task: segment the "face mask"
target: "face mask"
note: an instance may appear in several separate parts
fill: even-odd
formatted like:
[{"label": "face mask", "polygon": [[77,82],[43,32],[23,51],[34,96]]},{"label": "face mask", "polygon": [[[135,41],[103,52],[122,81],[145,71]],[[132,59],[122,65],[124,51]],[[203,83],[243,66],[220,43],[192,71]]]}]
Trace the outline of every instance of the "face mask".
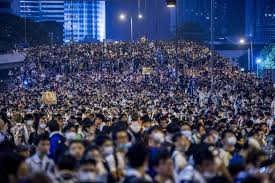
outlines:
[{"label": "face mask", "polygon": [[147,128],[143,128],[144,133],[145,132],[149,130],[151,128],[145,127]]},{"label": "face mask", "polygon": [[157,132],[152,135],[154,141],[161,143],[163,143],[165,139],[164,136],[164,134],[160,132]]},{"label": "face mask", "polygon": [[79,181],[82,182],[92,182],[96,181],[96,174],[93,172],[85,172],[81,171],[80,173],[79,171]]},{"label": "face mask", "polygon": [[192,140],[192,132],[189,130],[182,130],[181,132],[184,136],[190,140],[191,138]]},{"label": "face mask", "polygon": [[214,142],[215,143],[217,143],[219,139],[219,136],[215,134],[213,134]]},{"label": "face mask", "polygon": [[112,154],[113,152],[114,151],[112,146],[107,146],[109,147],[104,147],[103,152],[105,156]]},{"label": "face mask", "polygon": [[76,137],[76,133],[74,132],[66,132],[65,135],[66,139],[69,140],[74,140]]},{"label": "face mask", "polygon": [[141,127],[142,126],[138,123],[135,122],[131,124],[130,127],[135,133],[138,133],[140,131]]},{"label": "face mask", "polygon": [[227,140],[227,144],[230,145],[234,146],[236,144],[237,140],[235,137],[229,137]]},{"label": "face mask", "polygon": [[215,175],[215,173],[207,171],[206,171],[204,172],[203,173],[203,177],[207,179],[210,179],[214,177]]},{"label": "face mask", "polygon": [[45,129],[46,128],[46,124],[43,123],[39,125],[40,128]]},{"label": "face mask", "polygon": [[33,124],[33,120],[27,120],[26,123],[28,126],[32,126]]},{"label": "face mask", "polygon": [[124,151],[126,151],[131,147],[131,143],[127,143],[125,144],[120,144],[118,145],[118,149],[120,149]]}]

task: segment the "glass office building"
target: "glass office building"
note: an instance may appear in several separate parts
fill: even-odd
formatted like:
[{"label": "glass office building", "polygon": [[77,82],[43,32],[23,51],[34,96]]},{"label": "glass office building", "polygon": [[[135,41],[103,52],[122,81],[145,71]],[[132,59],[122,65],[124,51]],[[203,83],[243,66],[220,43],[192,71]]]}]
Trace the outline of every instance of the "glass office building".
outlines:
[{"label": "glass office building", "polygon": [[64,1],[62,0],[40,0],[41,14],[41,19],[44,21],[49,21],[64,22]]},{"label": "glass office building", "polygon": [[105,37],[105,1],[93,0],[65,0],[64,3],[64,43],[73,42],[91,42],[99,40],[102,41]]},{"label": "glass office building", "polygon": [[49,21],[64,22],[64,1],[62,0],[20,0],[20,15],[21,17],[25,17],[34,21],[38,22],[45,21]]},{"label": "glass office building", "polygon": [[248,37],[252,37],[255,42],[260,43],[271,43],[275,41],[275,7],[274,0],[246,0],[246,36]]},{"label": "glass office building", "polygon": [[36,21],[40,21],[41,19],[40,2],[40,0],[20,0],[20,11],[19,13],[21,17],[25,17],[31,20]]}]

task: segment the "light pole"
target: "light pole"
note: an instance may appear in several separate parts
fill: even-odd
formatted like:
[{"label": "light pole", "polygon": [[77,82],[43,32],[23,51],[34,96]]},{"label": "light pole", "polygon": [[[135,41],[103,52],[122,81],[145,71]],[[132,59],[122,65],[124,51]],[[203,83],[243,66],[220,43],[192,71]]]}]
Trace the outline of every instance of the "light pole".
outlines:
[{"label": "light pole", "polygon": [[175,11],[176,20],[175,24],[177,25],[175,25],[176,29],[176,61],[175,65],[176,63],[176,69],[175,67],[176,71],[176,78],[178,78],[178,66],[179,68],[178,64],[179,66],[178,55],[178,26],[177,19],[178,21],[177,13],[176,0],[167,0],[167,8],[175,8],[176,13]]},{"label": "light pole", "polygon": [[214,43],[213,45],[214,39],[214,0],[211,0],[211,55],[210,59],[211,63],[211,94],[213,93],[214,87],[214,61],[213,57],[214,49]]},{"label": "light pole", "polygon": [[259,58],[256,60],[257,72],[257,77],[259,77],[259,66],[262,62],[262,60],[263,59]]},{"label": "light pole", "polygon": [[[253,49],[253,40],[251,37],[250,42],[250,49],[248,49],[248,71],[253,70],[253,62],[254,58]],[[242,37],[239,41],[239,43],[243,45],[246,44],[246,40],[243,38]]]},{"label": "light pole", "polygon": [[[133,18],[131,15],[130,20],[130,37],[132,43],[133,41]],[[119,19],[122,21],[124,21],[126,18],[126,14],[122,13],[119,15]],[[143,19],[143,16],[140,12],[137,17],[139,18],[137,19]]]}]

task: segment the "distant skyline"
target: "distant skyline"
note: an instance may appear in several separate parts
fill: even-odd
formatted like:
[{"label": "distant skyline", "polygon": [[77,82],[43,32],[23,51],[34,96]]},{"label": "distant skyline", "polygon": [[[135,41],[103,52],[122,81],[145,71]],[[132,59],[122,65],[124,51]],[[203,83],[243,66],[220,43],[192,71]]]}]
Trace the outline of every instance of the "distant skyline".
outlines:
[{"label": "distant skyline", "polygon": [[[106,38],[116,40],[130,40],[130,17],[133,17],[133,38],[137,39],[144,35],[151,39],[169,39],[173,37],[173,33],[175,29],[175,9],[168,9],[166,6],[166,0],[106,0],[106,8],[105,6],[106,18],[105,22],[106,28]],[[215,38],[218,39],[221,37],[244,37],[255,40],[255,42],[264,43],[275,42],[275,0],[215,0]],[[24,18],[26,10],[26,16],[31,19],[37,21],[53,21],[64,22],[64,0],[6,0],[1,0],[0,5],[0,12],[6,12],[18,15]],[[210,1],[202,0],[177,0],[178,26],[182,25],[187,21],[193,21],[199,23],[207,33],[209,32],[210,22]],[[127,16],[124,21],[119,20],[119,13],[123,13]],[[22,7],[24,2],[32,6]],[[139,13],[142,14],[142,20],[137,17]],[[41,4],[36,8],[32,5]]]}]

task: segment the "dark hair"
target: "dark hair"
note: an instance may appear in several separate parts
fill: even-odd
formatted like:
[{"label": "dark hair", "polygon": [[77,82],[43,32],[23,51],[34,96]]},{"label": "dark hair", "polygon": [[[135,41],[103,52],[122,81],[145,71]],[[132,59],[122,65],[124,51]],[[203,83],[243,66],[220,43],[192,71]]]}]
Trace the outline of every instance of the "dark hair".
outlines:
[{"label": "dark hair", "polygon": [[150,164],[154,167],[159,165],[160,161],[164,160],[171,159],[171,155],[167,149],[163,148],[159,150],[154,157],[152,161],[152,164]]},{"label": "dark hair", "polygon": [[90,157],[85,157],[85,156],[80,160],[79,165],[84,165],[91,164],[96,165],[96,160],[95,159]]},{"label": "dark hair", "polygon": [[227,133],[230,133],[235,134],[232,130],[226,129],[228,130],[223,131],[221,135],[221,138],[224,139],[225,138]]},{"label": "dark hair", "polygon": [[95,140],[95,144],[100,147],[107,141],[111,141],[111,138],[106,135],[101,135],[97,136],[97,138]]},{"label": "dark hair", "polygon": [[72,128],[75,128],[76,129],[75,125],[73,123],[69,123],[65,126],[64,127],[62,131],[64,133]]},{"label": "dark hair", "polygon": [[54,132],[61,130],[60,129],[60,127],[57,121],[56,120],[52,120],[48,122],[48,126],[51,133]]},{"label": "dark hair", "polygon": [[175,134],[174,135],[172,139],[173,142],[176,142],[179,138],[183,136],[181,132],[179,132]]},{"label": "dark hair", "polygon": [[90,145],[92,146],[88,146],[85,150],[84,155],[84,157],[87,157],[89,152],[95,150],[100,151],[99,147],[95,145]]},{"label": "dark hair", "polygon": [[125,132],[127,134],[129,142],[131,139],[130,133],[129,135],[127,131],[125,128],[121,128],[117,127],[118,128],[114,128],[112,134],[112,138],[114,141],[117,140],[117,134],[120,132]]},{"label": "dark hair", "polygon": [[138,121],[139,117],[138,113],[134,112],[136,113],[132,113],[131,116],[132,121]]},{"label": "dark hair", "polygon": [[171,123],[169,123],[166,128],[167,132],[170,133],[174,134],[175,133],[180,132],[180,127],[177,123],[173,122]]},{"label": "dark hair", "polygon": [[70,141],[70,142],[68,147],[72,147],[71,146],[76,143],[81,144],[85,147],[84,143],[82,142],[84,141],[78,140],[74,140]]},{"label": "dark hair", "polygon": [[266,155],[264,151],[260,150],[252,149],[254,150],[249,151],[247,155],[246,163],[249,164],[251,163],[252,164],[255,166],[257,162],[261,156],[265,156]]},{"label": "dark hair", "polygon": [[[126,155],[128,159],[129,166],[133,168],[138,168],[143,166],[147,158],[148,152],[147,148],[141,143],[135,143],[129,148],[127,153]],[[138,154],[138,159],[137,157]]]},{"label": "dark hair", "polygon": [[38,135],[38,136],[35,142],[35,145],[37,145],[42,141],[50,141],[50,138],[48,134],[46,133],[45,133]]},{"label": "dark hair", "polygon": [[65,155],[59,157],[58,161],[57,162],[57,166],[59,170],[74,170],[76,168],[77,162],[76,158],[73,156],[69,154],[65,154]]},{"label": "dark hair", "polygon": [[152,127],[148,130],[148,134],[150,134],[154,131],[157,130],[162,131],[162,128],[160,126],[156,125]]},{"label": "dark hair", "polygon": [[254,123],[253,122],[252,120],[248,120],[246,123],[246,126],[250,128],[252,127]]},{"label": "dark hair", "polygon": [[11,152],[8,153],[2,152],[0,154],[0,182],[9,182],[9,176],[12,175],[16,176],[17,174],[17,172],[21,164],[22,162],[23,164],[24,159],[16,154]]},{"label": "dark hair", "polygon": [[193,155],[194,162],[196,166],[201,165],[205,161],[212,161],[212,162],[214,161],[214,157],[212,153],[209,149],[210,146],[203,144],[201,146],[200,144],[194,152]]},{"label": "dark hair", "polygon": [[95,119],[97,118],[102,120],[103,122],[105,118],[103,114],[96,114]]}]

